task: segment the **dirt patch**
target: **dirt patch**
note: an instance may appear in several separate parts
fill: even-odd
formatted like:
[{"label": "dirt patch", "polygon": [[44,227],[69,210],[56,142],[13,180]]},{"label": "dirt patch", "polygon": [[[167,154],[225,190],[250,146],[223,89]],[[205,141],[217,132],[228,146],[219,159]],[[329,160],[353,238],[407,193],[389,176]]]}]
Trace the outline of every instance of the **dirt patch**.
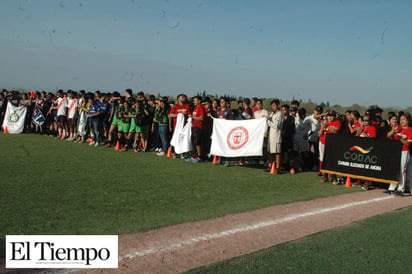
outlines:
[{"label": "dirt patch", "polygon": [[[177,225],[142,233],[123,235],[119,235],[119,270],[88,270],[87,273],[175,273],[264,249],[278,244],[297,239],[321,231],[341,226],[373,216],[412,205],[412,198],[383,194],[381,189],[372,191],[360,192],[302,202],[270,207],[249,212],[196,222]],[[61,271],[62,272],[75,272],[75,270]],[[0,270],[4,271],[4,263]],[[82,274],[86,270],[79,270]]]}]

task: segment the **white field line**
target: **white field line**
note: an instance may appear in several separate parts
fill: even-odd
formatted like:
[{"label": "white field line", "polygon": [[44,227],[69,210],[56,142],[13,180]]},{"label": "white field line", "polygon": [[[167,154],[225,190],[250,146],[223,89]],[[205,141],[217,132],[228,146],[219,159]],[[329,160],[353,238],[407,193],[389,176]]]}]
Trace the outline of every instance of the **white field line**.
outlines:
[{"label": "white field line", "polygon": [[389,196],[362,201],[349,203],[333,207],[317,209],[297,214],[294,214],[278,219],[261,222],[255,224],[237,228],[222,231],[210,234],[202,235],[178,242],[167,245],[155,247],[153,248],[133,251],[123,256],[119,256],[119,261],[126,259],[131,259],[138,256],[144,256],[150,254],[163,252],[173,250],[189,245],[199,242],[209,240],[216,239],[235,234],[245,232],[251,231],[265,227],[279,224],[296,220],[296,219],[303,218],[316,215],[344,209],[357,206],[394,198],[393,195]]}]

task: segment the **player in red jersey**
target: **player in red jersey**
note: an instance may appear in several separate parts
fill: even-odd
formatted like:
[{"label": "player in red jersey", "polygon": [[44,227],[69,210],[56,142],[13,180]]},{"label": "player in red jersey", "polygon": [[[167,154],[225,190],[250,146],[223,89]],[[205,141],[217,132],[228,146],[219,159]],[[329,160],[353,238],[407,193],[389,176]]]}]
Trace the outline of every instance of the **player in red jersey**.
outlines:
[{"label": "player in red jersey", "polygon": [[[329,134],[338,134],[341,128],[341,124],[339,120],[335,119],[337,115],[335,111],[331,110],[326,115],[327,119],[321,123],[321,126],[319,132],[319,142],[320,164],[320,169],[322,169],[322,165],[324,156],[325,146],[326,135]],[[320,181],[324,182],[328,182],[328,174],[324,174],[324,178]]]},{"label": "player in red jersey", "polygon": [[372,126],[372,121],[370,116],[369,115],[365,115],[362,119],[362,126],[357,128],[357,132],[356,136],[376,138],[376,127]]},{"label": "player in red jersey", "polygon": [[412,179],[411,175],[412,171],[412,161],[410,161],[411,154],[410,153],[410,145],[412,141],[412,136],[411,117],[409,113],[401,113],[399,116],[399,127],[394,126],[388,134],[389,138],[393,137],[394,139],[398,139],[403,144],[402,148],[401,157],[401,166],[399,184],[391,184],[387,192],[392,194],[393,193],[404,196],[411,196],[411,183]]},{"label": "player in red jersey", "polygon": [[257,105],[258,101],[258,98],[257,97],[253,97],[251,100],[251,105],[253,116],[255,112],[259,109]]},{"label": "player in red jersey", "polygon": [[[174,128],[176,127],[177,115],[180,113],[184,114],[185,118],[185,121],[191,113],[190,109],[190,105],[187,102],[187,96],[184,94],[179,94],[177,97],[177,101],[175,106],[173,106],[169,114],[169,130],[172,136],[173,134]],[[176,155],[174,153],[174,159]]]},{"label": "player in red jersey", "polygon": [[[189,105],[187,102],[187,96],[183,94],[179,94],[177,98],[177,102],[176,104],[171,110],[169,114],[169,128],[170,132],[173,132],[173,130],[176,125],[176,118],[178,114],[179,113],[183,113],[185,117],[186,120],[189,114],[191,114]],[[171,119],[173,119],[173,124],[171,120]]]},{"label": "player in red jersey", "polygon": [[394,140],[399,140],[399,138],[396,133],[397,133],[400,128],[399,121],[398,122],[398,117],[394,114],[389,117],[389,125],[390,129],[387,133],[387,138]]},{"label": "player in red jersey", "polygon": [[201,144],[203,136],[203,124],[205,113],[204,107],[201,105],[202,101],[201,97],[196,95],[193,99],[194,108],[193,113],[194,114],[188,115],[193,119],[192,126],[192,141],[194,148],[193,157],[187,159],[187,161],[189,161],[195,163],[201,162],[200,156],[202,155],[201,152]]},{"label": "player in red jersey", "polygon": [[350,135],[356,135],[357,133],[358,128],[359,128],[362,126],[360,122],[360,113],[357,111],[352,111],[350,115],[351,117],[348,121],[348,128]]},{"label": "player in red jersey", "polygon": [[[373,122],[370,115],[366,115],[362,118],[362,122],[361,127],[358,127],[356,132],[356,136],[363,137],[376,138],[377,136],[377,131],[376,127],[372,125]],[[362,189],[366,190],[370,190],[371,188],[371,183],[370,181],[366,181],[362,187]]]}]

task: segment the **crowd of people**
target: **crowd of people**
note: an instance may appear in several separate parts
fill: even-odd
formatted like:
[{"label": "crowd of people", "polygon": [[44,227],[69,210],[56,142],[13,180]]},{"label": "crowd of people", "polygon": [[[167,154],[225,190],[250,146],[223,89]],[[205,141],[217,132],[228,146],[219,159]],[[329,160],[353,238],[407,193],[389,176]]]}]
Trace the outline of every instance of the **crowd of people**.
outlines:
[{"label": "crowd of people", "polygon": [[[170,142],[176,123],[177,114],[182,113],[185,118],[192,117],[192,137],[193,151],[183,155],[176,155],[171,146],[171,152],[174,158],[179,157],[184,158],[189,162],[197,163],[212,160],[210,152],[213,118],[235,120],[266,118],[267,126],[262,157],[251,157],[231,159],[219,157],[217,163],[241,165],[260,164],[267,170],[271,170],[273,164],[277,174],[287,172],[292,174],[306,170],[321,171],[324,155],[326,134],[335,134],[352,135],[370,138],[386,138],[398,140],[402,143],[401,174],[399,184],[391,184],[387,192],[402,195],[410,195],[412,177],[408,175],[408,166],[411,153],[412,131],[410,114],[405,112],[387,113],[387,119],[382,118],[382,110],[378,107],[369,109],[362,115],[356,110],[348,110],[342,115],[333,110],[326,110],[320,105],[309,115],[296,99],[289,104],[283,104],[277,99],[270,101],[270,110],[264,109],[262,99],[254,98],[245,98],[233,103],[227,97],[215,98],[196,96],[189,100],[185,94],[179,94],[175,102],[166,97],[148,95],[141,92],[134,94],[131,89],[126,89],[124,97],[118,92],[109,93],[78,91],[69,90],[65,92],[59,89],[56,94],[43,92],[22,93],[4,90],[0,95],[0,121],[3,120],[8,102],[16,106],[26,106],[28,110],[25,122],[24,131],[54,136],[59,139],[81,143],[86,142],[94,146],[117,147],[122,151],[146,152],[153,151],[159,156],[165,156],[170,147]],[[335,185],[342,184],[345,178],[318,173],[322,182],[332,181]],[[33,122],[34,109],[39,109],[46,119],[42,126]],[[363,186],[365,190],[373,187],[371,182],[366,181]]]}]

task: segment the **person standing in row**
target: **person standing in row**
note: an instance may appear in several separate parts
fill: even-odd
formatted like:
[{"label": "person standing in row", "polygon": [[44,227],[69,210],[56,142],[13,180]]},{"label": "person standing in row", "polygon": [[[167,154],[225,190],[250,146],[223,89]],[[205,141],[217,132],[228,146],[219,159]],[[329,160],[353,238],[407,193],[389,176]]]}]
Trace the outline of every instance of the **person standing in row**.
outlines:
[{"label": "person standing in row", "polygon": [[282,113],[279,108],[281,102],[277,99],[271,100],[271,105],[272,111],[267,119],[267,124],[269,128],[268,142],[269,162],[269,170],[273,164],[275,165],[277,174],[280,174],[281,153],[282,137],[282,130],[284,121],[284,117]]}]

